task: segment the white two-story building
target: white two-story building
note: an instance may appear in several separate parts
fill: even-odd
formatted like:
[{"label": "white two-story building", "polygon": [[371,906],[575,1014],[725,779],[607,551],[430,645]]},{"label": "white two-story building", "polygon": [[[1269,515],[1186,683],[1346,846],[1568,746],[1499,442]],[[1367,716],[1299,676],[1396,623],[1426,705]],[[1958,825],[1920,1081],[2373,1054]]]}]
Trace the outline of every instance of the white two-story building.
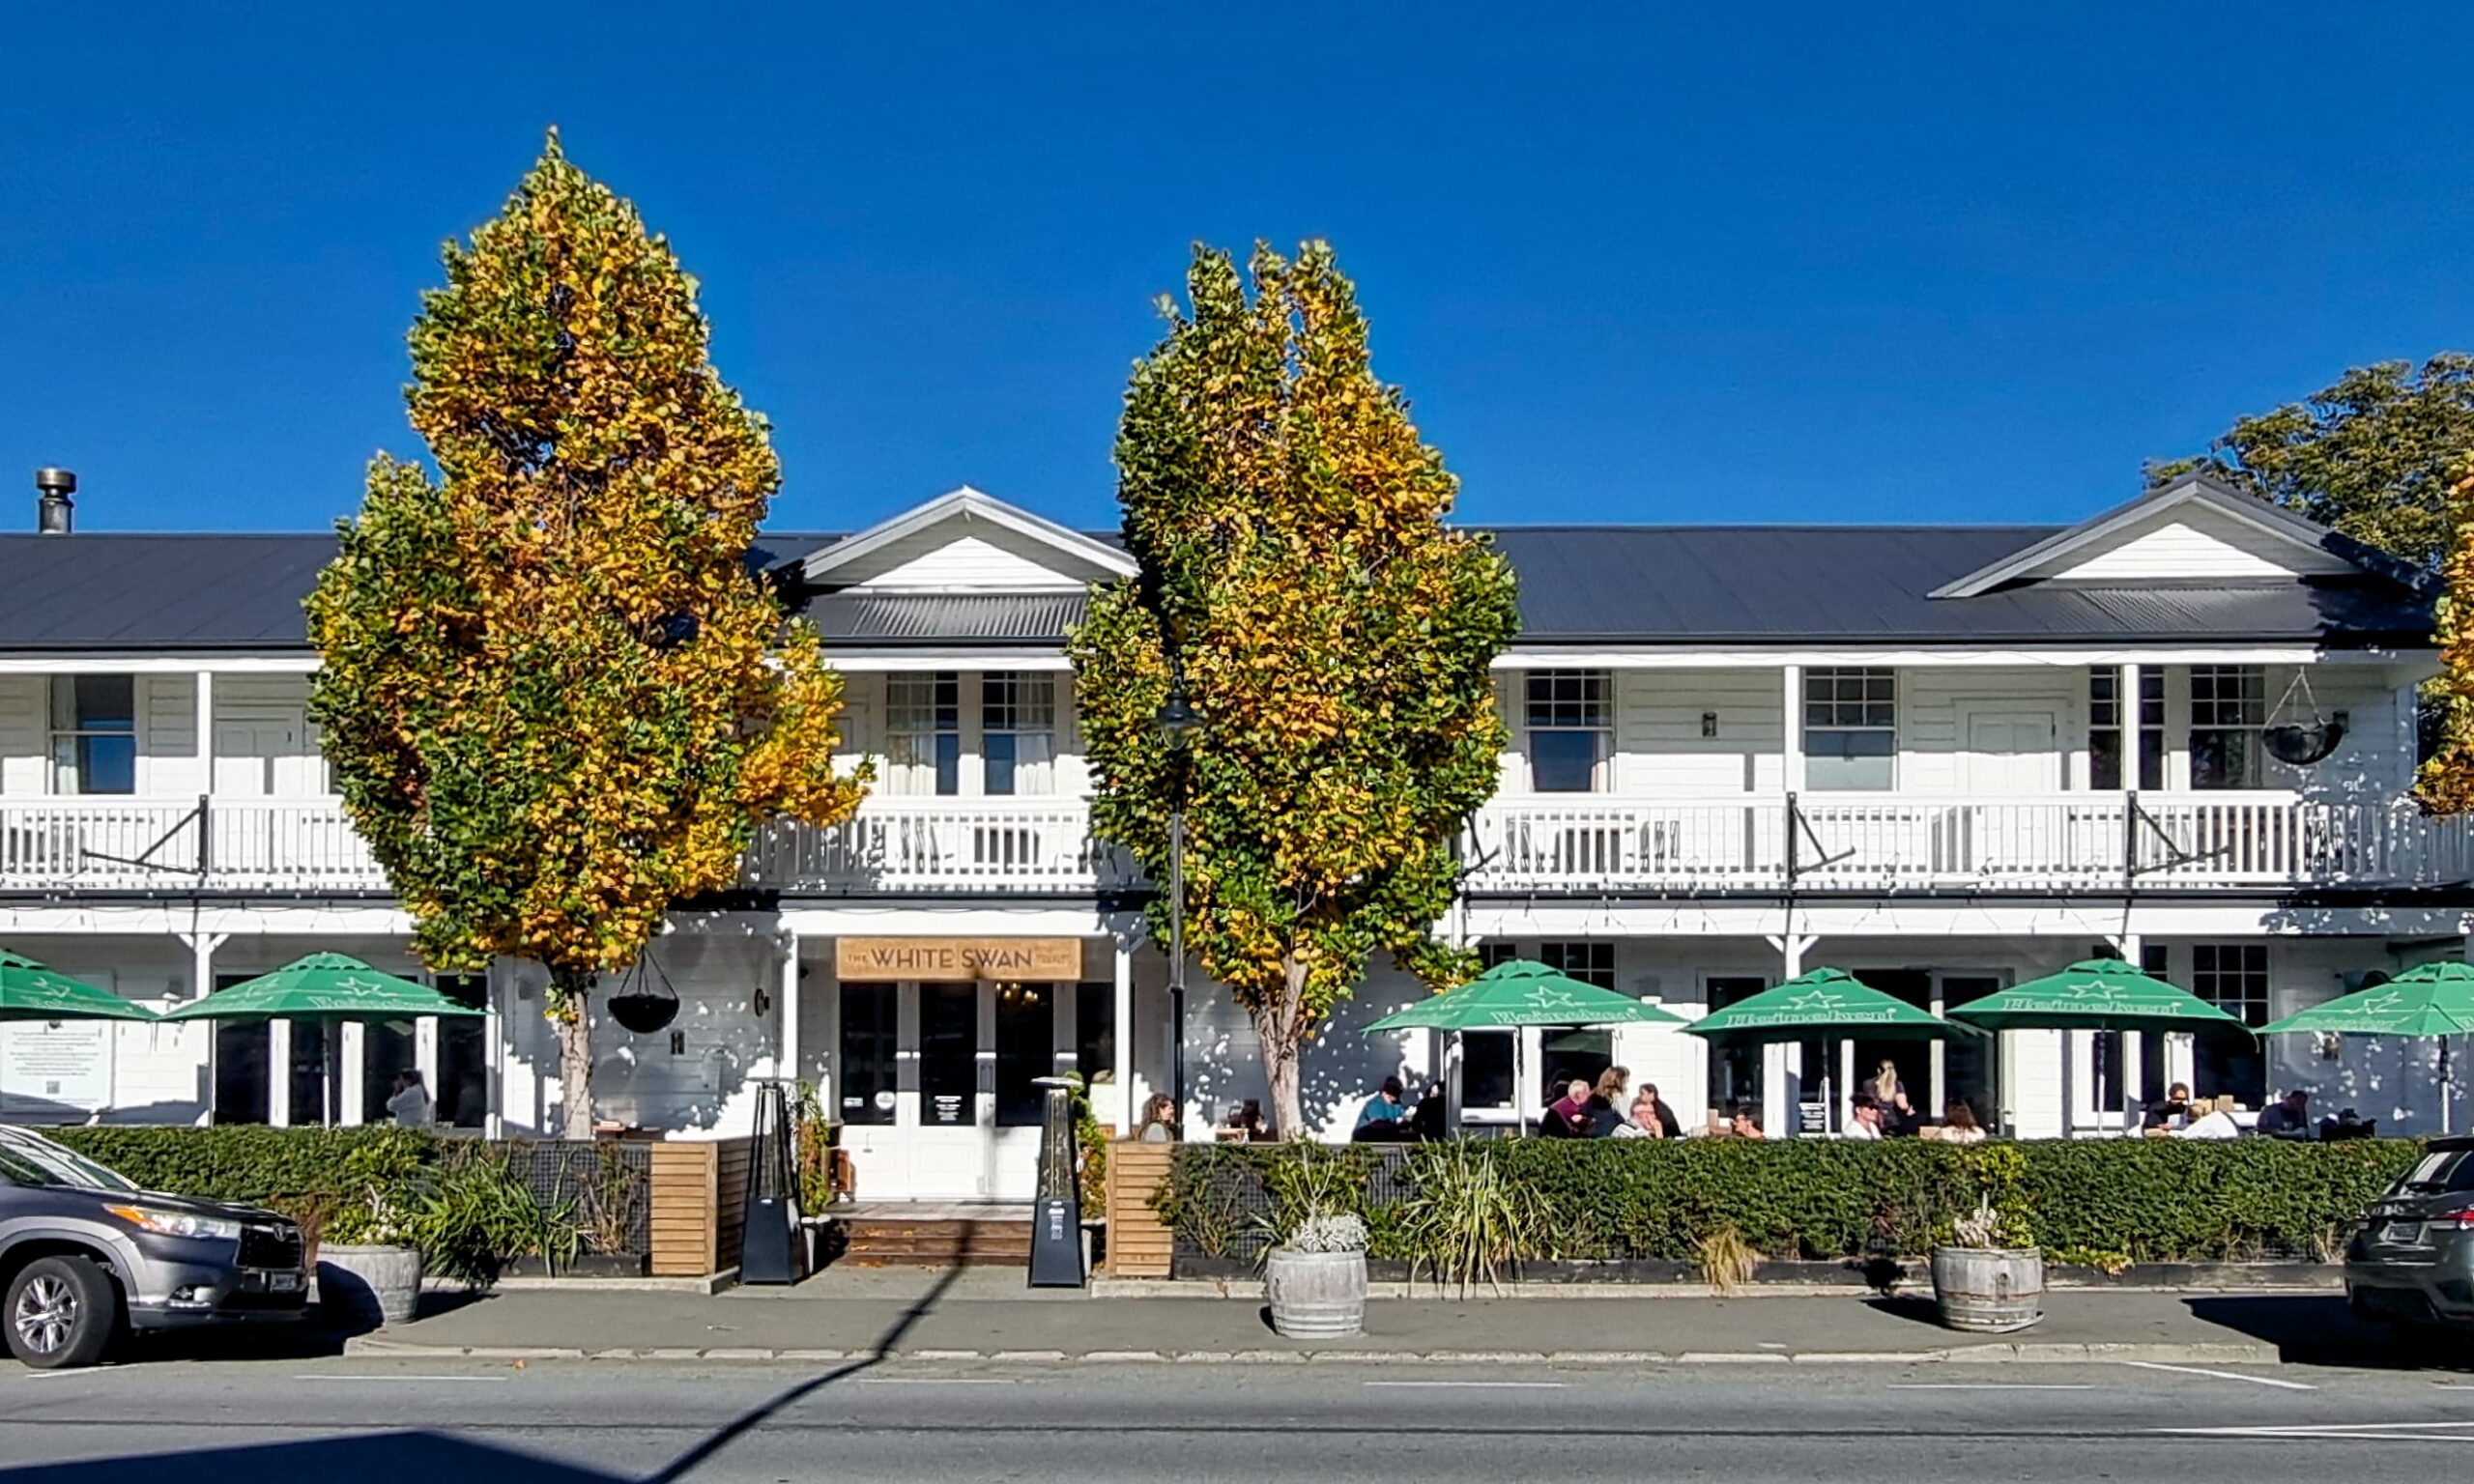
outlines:
[{"label": "white two-story building", "polygon": [[[1521,577],[1523,632],[1499,671],[1511,734],[1500,792],[1470,826],[1466,894],[1442,929],[1488,954],[1536,956],[1688,1017],[1823,963],[1935,1010],[2101,951],[2137,958],[2254,1024],[2426,958],[2462,955],[2472,863],[2462,826],[2414,810],[2415,684],[2432,671],[2428,596],[2414,575],[2247,498],[2193,480],[2071,528],[1515,527],[1497,535]],[[1173,1077],[1165,959],[1140,925],[1152,887],[1090,832],[1066,639],[1091,585],[1132,570],[1118,548],[964,489],[855,536],[774,536],[766,545],[849,681],[846,753],[877,759],[878,784],[852,825],[772,830],[752,849],[741,890],[675,919],[645,978],[676,992],[676,1019],[645,1035],[596,1022],[598,1114],[688,1136],[744,1127],[754,1079],[796,1074],[844,1119],[868,1195],[1027,1194],[1041,1074],[1082,1070],[1111,1122]],[[0,537],[0,942],[160,1010],[321,948],[412,973],[407,920],[337,808],[304,710],[311,655],[299,605],[333,548],[330,536],[57,534]],[[2146,1097],[2173,1078],[2244,1099],[2301,1084],[2399,1130],[2437,1125],[2432,1047],[2016,1033],[1940,1047],[1825,1042],[1727,1055],[1665,1030],[1538,1036],[1532,1075],[1625,1062],[1681,1109],[1758,1101],[1785,1127],[1831,1078],[1893,1056],[1911,1088],[2028,1136],[2104,1128],[2098,1085]],[[330,1050],[316,1026],[71,1026],[0,1029],[0,1116],[187,1122],[312,1121]],[[516,1132],[556,1127],[557,1068],[537,970],[512,963],[450,987],[490,1008],[487,1020],[340,1030],[343,1118],[379,1118],[392,1069],[423,1068],[446,1120]],[[1364,1038],[1357,1027],[1422,991],[1381,961],[1307,1059],[1309,1108],[1336,1130],[1374,1080],[1457,1070],[1469,1123],[1509,1123],[1543,1087],[1515,1088],[1508,1036]],[[1244,1014],[1197,979],[1183,1045],[1194,1124],[1264,1091]]]}]

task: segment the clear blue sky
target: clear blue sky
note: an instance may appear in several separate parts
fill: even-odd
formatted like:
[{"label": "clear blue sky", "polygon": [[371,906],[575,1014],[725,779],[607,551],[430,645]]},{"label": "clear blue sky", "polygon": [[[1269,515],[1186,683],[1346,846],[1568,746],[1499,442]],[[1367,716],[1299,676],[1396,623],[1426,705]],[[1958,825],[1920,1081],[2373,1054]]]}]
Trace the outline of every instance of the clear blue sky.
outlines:
[{"label": "clear blue sky", "polygon": [[1514,6],[635,5],[23,5],[0,21],[0,530],[30,528],[33,466],[77,468],[84,528],[312,528],[354,506],[373,449],[418,452],[400,409],[404,330],[445,239],[492,214],[556,121],[576,159],[635,199],[703,280],[721,370],[774,420],[787,475],[777,527],[853,528],[964,481],[1081,526],[1115,524],[1108,449],[1126,366],[1157,337],[1149,300],[1179,283],[1188,243],[1331,238],[1373,314],[1378,370],[1404,385],[1458,472],[1469,520],[2039,520],[2076,517],[2134,494],[2142,458],[2196,450],[2235,416],[2308,393],[2352,363],[2474,347],[2467,326],[2474,134],[2457,122],[2474,19],[2461,6],[2397,7],[2374,24],[2316,8],[2117,6]]}]

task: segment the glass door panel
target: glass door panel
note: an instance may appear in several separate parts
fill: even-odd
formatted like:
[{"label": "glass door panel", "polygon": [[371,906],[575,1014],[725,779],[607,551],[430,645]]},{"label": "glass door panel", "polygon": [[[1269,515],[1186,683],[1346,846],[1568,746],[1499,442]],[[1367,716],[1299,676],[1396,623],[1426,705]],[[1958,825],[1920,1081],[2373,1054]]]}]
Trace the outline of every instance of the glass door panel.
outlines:
[{"label": "glass door panel", "polygon": [[845,1124],[856,1126],[891,1126],[896,1122],[898,1063],[897,1054],[899,985],[888,983],[846,983],[840,986],[839,1116]]},{"label": "glass door panel", "polygon": [[994,1072],[994,1123],[999,1127],[1037,1127],[1042,1120],[1044,1093],[1034,1080],[1054,1073],[1055,985],[1041,984],[1001,983],[992,986],[994,997],[995,1058]]},{"label": "glass door panel", "polygon": [[980,985],[931,983],[920,985],[920,1123],[928,1128],[970,1127],[977,1125]]}]

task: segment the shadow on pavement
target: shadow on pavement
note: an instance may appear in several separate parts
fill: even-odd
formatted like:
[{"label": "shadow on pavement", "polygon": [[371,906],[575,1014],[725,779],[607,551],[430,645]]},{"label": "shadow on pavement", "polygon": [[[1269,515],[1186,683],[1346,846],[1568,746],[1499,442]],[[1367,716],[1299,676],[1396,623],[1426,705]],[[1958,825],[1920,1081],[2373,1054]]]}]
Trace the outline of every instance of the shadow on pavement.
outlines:
[{"label": "shadow on pavement", "polygon": [[2257,1341],[2274,1345],[2284,1362],[2391,1370],[2442,1369],[2474,1370],[2474,1334],[2391,1327],[2355,1318],[2343,1296],[2328,1294],[2264,1296],[2193,1296],[2182,1300],[2196,1318]]},{"label": "shadow on pavement", "polygon": [[361,1436],[57,1464],[0,1470],[0,1480],[20,1484],[160,1484],[169,1476],[189,1484],[264,1484],[274,1479],[347,1480],[396,1477],[456,1480],[460,1484],[495,1484],[519,1480],[533,1484],[619,1484],[618,1476],[431,1432],[389,1432]]},{"label": "shadow on pavement", "polygon": [[1936,1328],[1942,1328],[1937,1301],[1929,1296],[1881,1295],[1864,1300],[1867,1307],[1884,1314]]}]

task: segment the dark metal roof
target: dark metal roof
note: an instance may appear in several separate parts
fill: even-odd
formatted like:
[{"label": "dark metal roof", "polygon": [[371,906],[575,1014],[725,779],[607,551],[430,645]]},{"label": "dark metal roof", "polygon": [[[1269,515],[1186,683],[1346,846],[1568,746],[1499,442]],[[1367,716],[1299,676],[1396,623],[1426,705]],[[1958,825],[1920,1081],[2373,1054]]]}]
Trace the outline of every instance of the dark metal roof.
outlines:
[{"label": "dark metal roof", "polygon": [[[1524,644],[2013,643],[2229,642],[2411,644],[2429,642],[2429,606],[2406,586],[2380,577],[2104,586],[2050,582],[2014,585],[1971,598],[1932,599],[1931,590],[2057,532],[2054,527],[1600,527],[1504,528],[1494,537],[1519,574]],[[66,536],[0,535],[0,650],[286,649],[306,644],[301,604],[334,547],[332,535],[148,535],[98,532]],[[853,642],[1057,642],[1080,614],[1081,596],[1070,593],[868,594],[848,590],[808,596],[806,610],[828,639]],[[836,538],[820,534],[768,534],[751,559],[775,569]]]},{"label": "dark metal roof", "polygon": [[1060,644],[1084,615],[1087,598],[1083,592],[1025,593],[872,593],[845,591],[811,598],[803,612],[828,642],[1008,642]]},{"label": "dark metal roof", "polygon": [[1494,538],[1518,574],[1524,643],[2034,643],[2206,641],[2382,643],[2419,642],[2431,631],[2429,606],[2402,585],[2375,577],[2229,583],[2150,583],[2130,587],[2036,583],[1969,598],[1932,599],[1933,588],[2056,533],[2057,527],[1549,527],[1501,528]]}]

